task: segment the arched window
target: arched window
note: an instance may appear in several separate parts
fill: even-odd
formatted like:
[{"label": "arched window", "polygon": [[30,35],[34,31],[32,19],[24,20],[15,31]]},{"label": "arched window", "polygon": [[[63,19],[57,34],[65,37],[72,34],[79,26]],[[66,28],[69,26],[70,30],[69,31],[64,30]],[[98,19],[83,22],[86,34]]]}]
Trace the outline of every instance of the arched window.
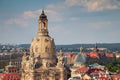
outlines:
[{"label": "arched window", "polygon": [[47,46],[45,49],[45,52],[48,52],[49,50],[49,48]]},{"label": "arched window", "polygon": [[43,22],[42,22],[42,29],[43,31],[45,27],[45,23]]}]

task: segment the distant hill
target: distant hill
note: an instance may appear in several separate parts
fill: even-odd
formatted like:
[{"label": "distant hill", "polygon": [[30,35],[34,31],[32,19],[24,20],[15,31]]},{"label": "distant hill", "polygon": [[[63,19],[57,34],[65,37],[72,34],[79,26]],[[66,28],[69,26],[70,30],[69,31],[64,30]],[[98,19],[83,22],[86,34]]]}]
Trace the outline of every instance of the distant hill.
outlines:
[{"label": "distant hill", "polygon": [[[95,44],[73,44],[69,45],[56,45],[56,48],[58,52],[60,48],[63,48],[64,51],[73,51],[71,50],[75,51],[79,51],[79,49],[82,45],[83,48],[93,48]],[[97,43],[97,47],[100,48],[106,48],[113,51],[120,51],[120,43]],[[19,45],[18,46],[18,47],[25,48],[29,48],[30,46],[30,44],[21,44]]]}]

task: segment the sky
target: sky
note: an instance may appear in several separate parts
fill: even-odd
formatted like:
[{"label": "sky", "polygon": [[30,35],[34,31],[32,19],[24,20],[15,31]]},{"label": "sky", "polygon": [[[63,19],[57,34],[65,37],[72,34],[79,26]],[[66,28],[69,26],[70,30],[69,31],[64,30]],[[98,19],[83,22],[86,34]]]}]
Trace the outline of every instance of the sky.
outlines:
[{"label": "sky", "polygon": [[97,43],[120,43],[120,0],[0,0],[0,43],[17,44],[26,44],[31,43],[32,39],[37,35],[38,23],[38,19],[41,13],[41,10],[44,9],[47,16],[48,20],[49,33],[51,37],[55,39],[55,44],[59,45],[60,44],[70,44]]}]

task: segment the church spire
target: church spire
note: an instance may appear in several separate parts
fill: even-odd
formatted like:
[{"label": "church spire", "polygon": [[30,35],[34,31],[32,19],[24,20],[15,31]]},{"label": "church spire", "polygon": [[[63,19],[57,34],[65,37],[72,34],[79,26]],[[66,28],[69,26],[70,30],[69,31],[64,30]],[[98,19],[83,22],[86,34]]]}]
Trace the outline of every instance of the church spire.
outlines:
[{"label": "church spire", "polygon": [[81,54],[83,52],[83,48],[81,44],[80,51]]},{"label": "church spire", "polygon": [[97,43],[95,43],[95,46],[93,50],[94,52],[98,52],[99,51],[97,45]]},{"label": "church spire", "polygon": [[10,60],[9,65],[12,65],[11,56],[11,52],[10,54]]},{"label": "church spire", "polygon": [[61,47],[59,54],[59,56],[63,56],[62,48]]},{"label": "church spire", "polygon": [[38,35],[46,35],[44,36],[48,35],[48,20],[46,15],[45,14],[44,9],[42,9],[41,15],[39,16],[38,25],[39,23],[38,28]]},{"label": "church spire", "polygon": [[44,7],[42,10],[42,14],[45,15],[44,12]]}]

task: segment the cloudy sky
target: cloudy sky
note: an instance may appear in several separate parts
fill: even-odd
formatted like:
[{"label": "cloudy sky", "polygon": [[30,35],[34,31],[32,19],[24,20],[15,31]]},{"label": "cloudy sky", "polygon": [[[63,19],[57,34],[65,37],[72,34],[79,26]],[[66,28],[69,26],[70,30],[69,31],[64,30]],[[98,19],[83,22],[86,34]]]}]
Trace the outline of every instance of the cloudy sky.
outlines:
[{"label": "cloudy sky", "polygon": [[120,0],[0,0],[0,43],[20,44],[23,43],[31,43],[32,38],[34,38],[37,34],[38,24],[38,20],[39,16],[41,13],[41,9],[45,8],[44,9],[49,21],[49,28],[50,36],[54,38],[56,44],[67,44],[86,43],[119,43],[120,41]]}]

